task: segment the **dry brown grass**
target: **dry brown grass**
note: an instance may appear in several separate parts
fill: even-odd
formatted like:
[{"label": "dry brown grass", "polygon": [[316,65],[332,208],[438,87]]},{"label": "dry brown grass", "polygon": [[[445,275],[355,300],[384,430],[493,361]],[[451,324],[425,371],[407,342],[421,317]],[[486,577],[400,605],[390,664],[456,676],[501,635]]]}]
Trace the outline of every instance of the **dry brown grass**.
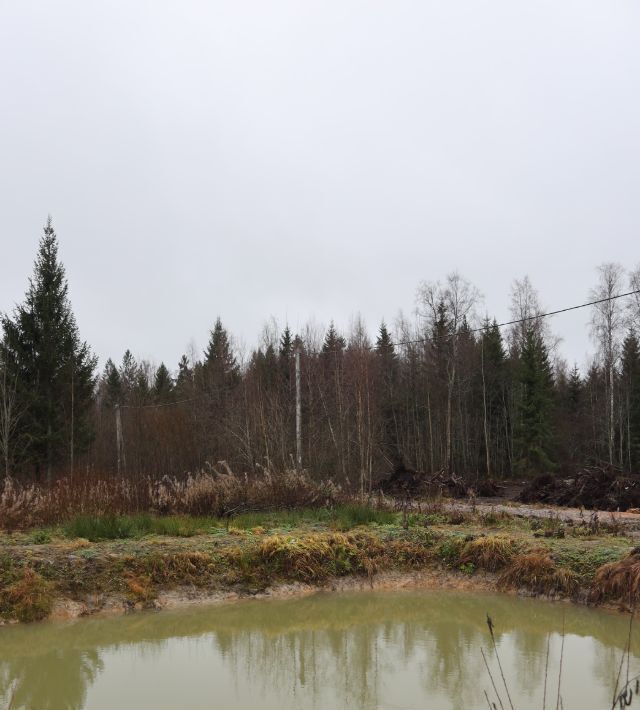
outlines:
[{"label": "dry brown grass", "polygon": [[515,540],[505,536],[493,535],[479,537],[465,544],[460,555],[459,561],[460,565],[471,564],[478,568],[494,572],[504,568],[513,558],[519,547]]},{"label": "dry brown grass", "polygon": [[591,594],[591,600],[597,603],[604,601],[619,601],[634,606],[640,598],[640,549],[635,548],[628,556],[619,561],[605,564],[596,571]]},{"label": "dry brown grass", "polygon": [[508,568],[504,571],[499,580],[499,585],[504,588],[525,588],[538,594],[571,596],[577,592],[579,585],[577,575],[569,569],[558,567],[546,550],[536,550],[514,557]]},{"label": "dry brown grass", "polygon": [[25,567],[22,573],[22,577],[0,592],[0,601],[3,608],[8,608],[17,619],[24,622],[40,620],[46,618],[50,613],[53,602],[53,591],[52,584],[42,578],[39,574],[29,567]]},{"label": "dry brown grass", "polygon": [[9,531],[64,522],[76,516],[89,516],[121,515],[149,512],[163,514],[225,517],[238,512],[313,507],[336,504],[345,498],[340,489],[328,481],[315,482],[307,474],[294,471],[275,473],[265,470],[258,476],[238,476],[226,470],[190,474],[184,477],[142,478],[105,478],[87,477],[61,478],[51,486],[21,483],[11,478],[5,479],[0,489],[0,528]]},{"label": "dry brown grass", "polygon": [[150,576],[140,576],[138,577],[130,577],[125,580],[130,593],[136,600],[144,602],[148,601],[154,598],[155,594],[152,588]]},{"label": "dry brown grass", "polygon": [[371,576],[381,568],[414,568],[422,566],[434,558],[433,546],[410,540],[400,539],[386,541],[365,532],[336,533],[306,535],[302,537],[291,535],[275,535],[267,537],[253,545],[234,548],[225,554],[226,562],[239,579],[256,583],[267,583],[277,579],[310,583],[318,583],[330,578],[352,574]]}]

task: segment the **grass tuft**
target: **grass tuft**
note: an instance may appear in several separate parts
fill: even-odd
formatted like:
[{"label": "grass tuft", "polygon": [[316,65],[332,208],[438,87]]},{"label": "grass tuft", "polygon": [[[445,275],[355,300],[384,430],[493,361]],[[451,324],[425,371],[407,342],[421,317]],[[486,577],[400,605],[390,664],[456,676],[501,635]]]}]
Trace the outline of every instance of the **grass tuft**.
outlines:
[{"label": "grass tuft", "polygon": [[640,598],[640,549],[635,548],[629,555],[621,560],[603,565],[596,572],[591,594],[591,600],[597,603],[607,600],[628,603],[632,606],[636,604]]},{"label": "grass tuft", "polygon": [[0,594],[1,603],[4,611],[15,617],[20,621],[27,622],[42,620],[50,614],[53,603],[53,593],[52,584],[43,578],[31,568],[25,567],[20,578],[5,588]]},{"label": "grass tuft", "polygon": [[509,537],[494,535],[496,536],[481,536],[465,544],[460,553],[458,561],[461,566],[470,564],[477,568],[483,569],[494,572],[504,568],[513,558],[519,547],[515,540]]},{"label": "grass tuft", "polygon": [[576,593],[578,586],[578,576],[572,570],[557,566],[547,551],[543,550],[538,550],[514,557],[508,568],[504,571],[499,580],[499,585],[504,588],[525,588],[538,594],[552,595],[559,594],[570,596]]}]

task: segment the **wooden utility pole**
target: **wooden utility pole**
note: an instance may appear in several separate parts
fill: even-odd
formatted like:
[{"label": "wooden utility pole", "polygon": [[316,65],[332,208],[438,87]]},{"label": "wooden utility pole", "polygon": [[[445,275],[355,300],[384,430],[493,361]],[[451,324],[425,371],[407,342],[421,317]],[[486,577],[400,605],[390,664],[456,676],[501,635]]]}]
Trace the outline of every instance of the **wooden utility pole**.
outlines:
[{"label": "wooden utility pole", "polygon": [[295,352],[296,408],[296,461],[298,470],[302,470],[302,414],[301,391],[301,358],[300,347],[297,345]]}]

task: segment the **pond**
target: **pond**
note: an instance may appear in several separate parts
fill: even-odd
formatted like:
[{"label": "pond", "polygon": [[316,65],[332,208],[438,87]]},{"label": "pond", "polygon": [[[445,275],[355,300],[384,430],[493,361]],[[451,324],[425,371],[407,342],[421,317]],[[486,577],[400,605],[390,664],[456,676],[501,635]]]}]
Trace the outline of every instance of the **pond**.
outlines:
[{"label": "pond", "polygon": [[[178,610],[0,628],[0,695],[2,707],[50,710],[85,708],[96,710],[122,708],[163,710],[217,708],[228,710],[339,709],[487,709],[485,690],[496,699],[481,654],[483,648],[504,703],[508,705],[485,621],[487,612],[493,617],[498,651],[513,703],[518,710],[541,709],[547,651],[550,646],[547,698],[547,708],[555,708],[563,624],[565,631],[561,690],[564,710],[609,708],[621,657],[628,638],[629,618],[621,614],[556,603],[499,595],[424,591],[372,592],[323,593],[287,600],[250,600]],[[630,674],[640,673],[640,646],[633,638]]]}]

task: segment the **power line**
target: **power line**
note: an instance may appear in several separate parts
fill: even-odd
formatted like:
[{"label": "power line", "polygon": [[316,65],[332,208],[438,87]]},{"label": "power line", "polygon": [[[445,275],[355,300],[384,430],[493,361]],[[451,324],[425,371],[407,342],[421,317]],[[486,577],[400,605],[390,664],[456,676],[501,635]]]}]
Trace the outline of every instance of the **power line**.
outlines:
[{"label": "power line", "polygon": [[[500,328],[512,325],[533,321],[563,313],[595,305],[638,294],[640,294],[640,289],[569,307],[506,322],[491,324],[470,330],[469,332],[474,333],[482,332],[494,327]],[[390,341],[390,345],[396,347],[424,343],[428,342],[429,338],[424,337],[416,339],[399,341]],[[315,354],[335,352],[342,352],[342,350],[331,349],[316,351],[310,354]],[[373,350],[378,346],[370,345],[362,349]]]}]

